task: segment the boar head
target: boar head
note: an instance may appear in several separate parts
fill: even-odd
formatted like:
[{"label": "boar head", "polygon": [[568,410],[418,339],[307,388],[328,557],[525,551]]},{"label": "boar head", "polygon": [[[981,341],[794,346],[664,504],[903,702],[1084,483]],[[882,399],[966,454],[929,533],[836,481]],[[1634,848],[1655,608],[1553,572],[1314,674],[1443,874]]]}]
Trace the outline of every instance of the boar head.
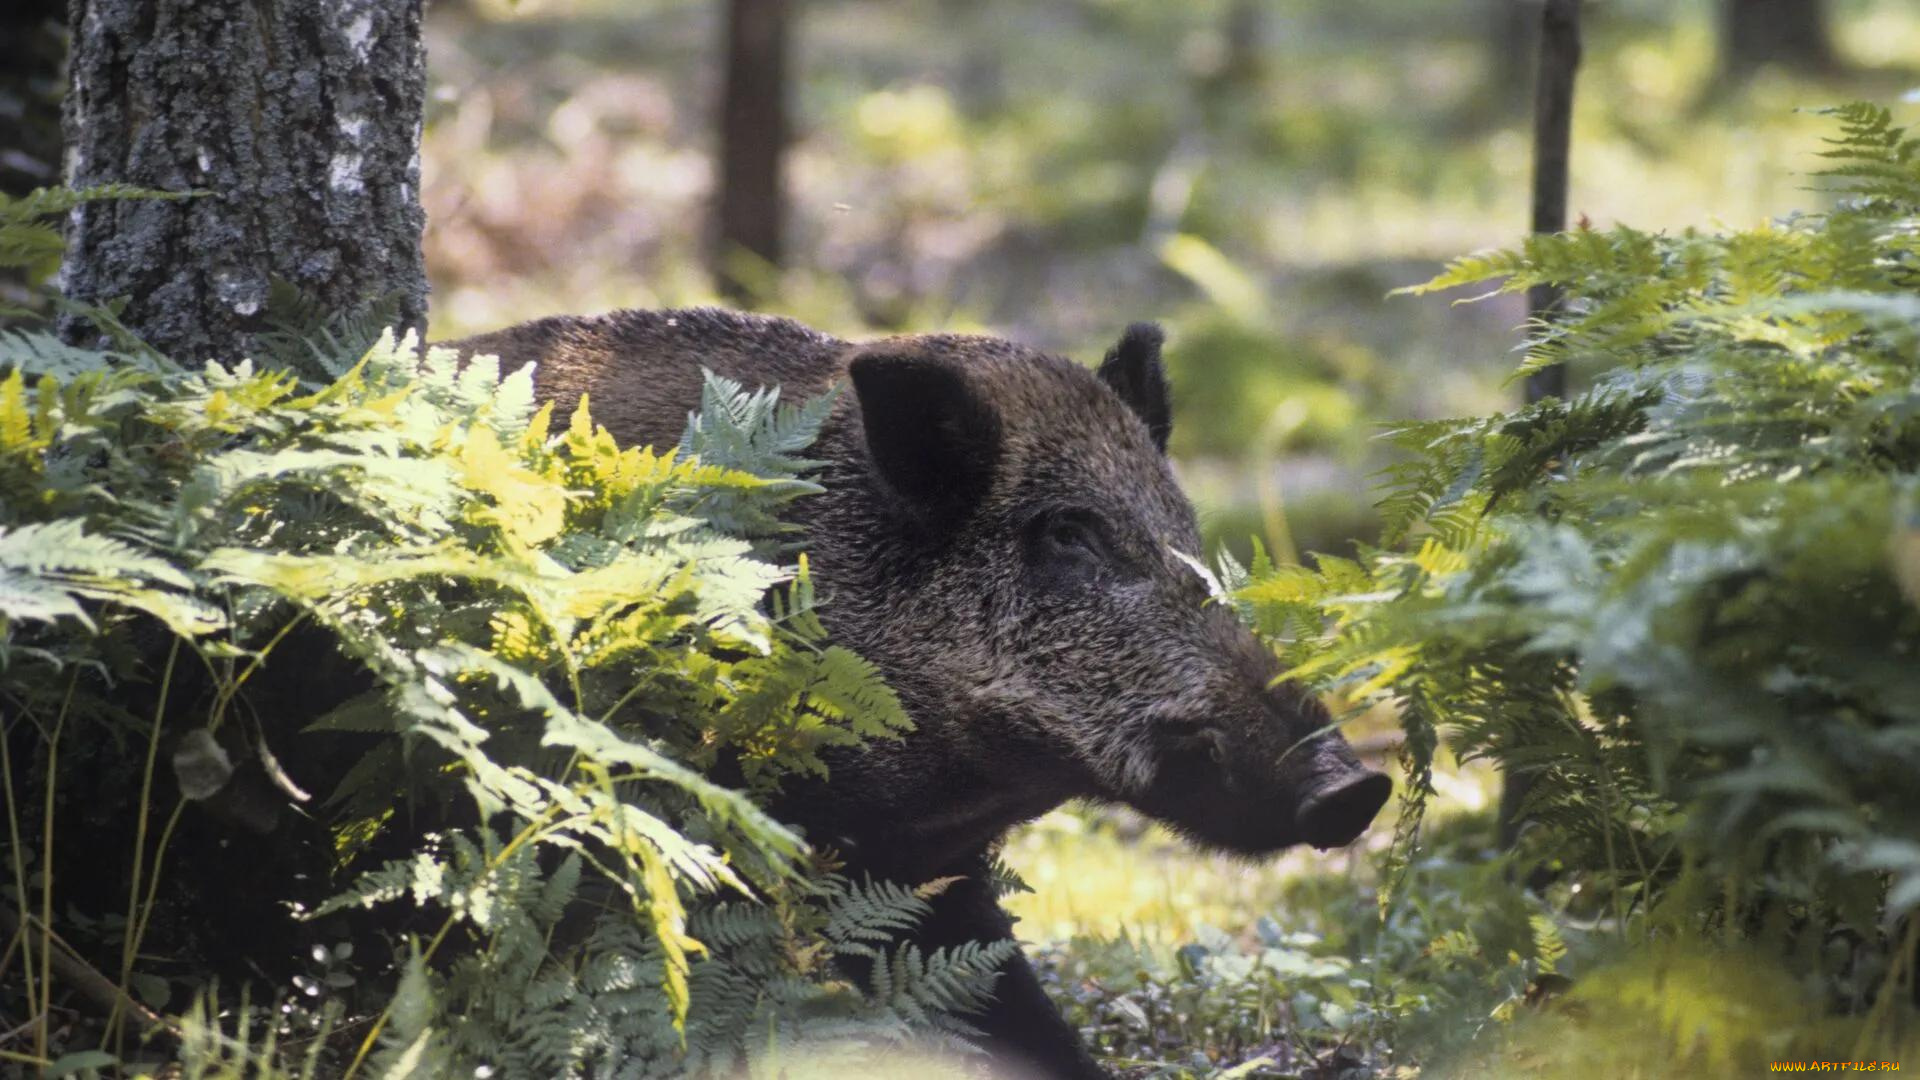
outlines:
[{"label": "boar head", "polygon": [[919,753],[920,773],[885,756],[865,763],[895,784],[938,787],[966,773],[1029,815],[1074,795],[1125,803],[1205,845],[1254,856],[1303,842],[1321,848],[1345,845],[1361,834],[1390,794],[1388,778],[1359,764],[1318,700],[1285,678],[1273,654],[1210,591],[1190,558],[1200,555],[1197,523],[1164,455],[1172,416],[1155,325],[1131,326],[1097,371],[997,339],[948,335],[888,339],[858,347],[847,363],[855,398],[836,484],[860,486],[863,496],[820,508],[814,529],[838,540],[816,548],[815,562],[832,591],[829,620],[846,641],[879,663],[921,726],[904,755]]}]

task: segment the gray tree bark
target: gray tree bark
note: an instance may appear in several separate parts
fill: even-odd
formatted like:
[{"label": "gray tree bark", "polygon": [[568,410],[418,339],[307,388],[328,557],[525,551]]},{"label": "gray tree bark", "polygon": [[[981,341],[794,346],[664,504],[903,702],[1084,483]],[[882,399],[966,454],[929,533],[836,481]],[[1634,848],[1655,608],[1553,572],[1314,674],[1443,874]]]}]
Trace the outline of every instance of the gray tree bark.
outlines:
[{"label": "gray tree bark", "polygon": [[[231,0],[72,0],[70,82],[65,111],[67,184],[79,189],[113,181],[207,195],[180,201],[92,202],[69,218],[62,290],[73,300],[96,303],[125,296],[123,323],[180,362],[242,358],[262,330],[270,284],[282,279],[332,312],[347,313],[380,301],[396,302],[402,324],[424,328],[426,306],[418,158],[425,83],[420,0],[311,0],[265,4]],[[63,328],[70,338],[91,339],[87,324],[72,321]]]}]

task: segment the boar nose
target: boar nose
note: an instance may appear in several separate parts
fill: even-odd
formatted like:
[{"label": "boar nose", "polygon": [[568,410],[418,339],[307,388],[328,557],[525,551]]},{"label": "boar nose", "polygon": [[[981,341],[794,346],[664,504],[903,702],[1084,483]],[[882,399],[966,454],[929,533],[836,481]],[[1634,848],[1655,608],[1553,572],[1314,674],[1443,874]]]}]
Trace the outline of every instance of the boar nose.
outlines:
[{"label": "boar nose", "polygon": [[1311,846],[1323,850],[1345,846],[1362,834],[1390,796],[1392,785],[1388,776],[1350,761],[1328,761],[1304,795],[1297,812],[1301,838]]}]

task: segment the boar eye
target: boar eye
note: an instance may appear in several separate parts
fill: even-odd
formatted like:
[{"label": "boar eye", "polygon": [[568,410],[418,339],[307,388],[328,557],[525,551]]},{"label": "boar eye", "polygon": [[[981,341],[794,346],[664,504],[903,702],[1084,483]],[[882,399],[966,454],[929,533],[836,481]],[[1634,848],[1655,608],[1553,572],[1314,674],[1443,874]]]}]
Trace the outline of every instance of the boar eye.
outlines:
[{"label": "boar eye", "polygon": [[1100,544],[1093,530],[1087,523],[1071,518],[1058,518],[1050,524],[1047,531],[1047,540],[1052,547],[1060,551],[1069,551],[1094,557],[1101,555]]},{"label": "boar eye", "polygon": [[1045,515],[1033,522],[1030,534],[1030,553],[1038,568],[1065,579],[1082,578],[1113,562],[1112,549],[1099,519],[1091,513],[1074,510]]}]

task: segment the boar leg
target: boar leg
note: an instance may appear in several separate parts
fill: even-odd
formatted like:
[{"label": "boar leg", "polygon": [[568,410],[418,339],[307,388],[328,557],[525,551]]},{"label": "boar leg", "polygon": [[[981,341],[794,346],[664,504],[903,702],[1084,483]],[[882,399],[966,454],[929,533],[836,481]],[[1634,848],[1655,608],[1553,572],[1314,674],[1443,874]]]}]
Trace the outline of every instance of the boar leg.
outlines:
[{"label": "boar leg", "polygon": [[[964,1018],[985,1034],[984,1045],[993,1059],[1010,1067],[1009,1080],[1108,1080],[1109,1076],[1085,1050],[1078,1035],[1046,995],[1033,968],[1024,955],[1018,953],[1003,966],[996,981],[994,1001],[982,1012]],[[962,862],[946,873],[966,875],[932,900],[934,910],[915,937],[924,949],[956,946],[971,941],[989,942],[1013,938],[1013,920],[1000,906],[989,885],[988,858],[984,852]]]}]

